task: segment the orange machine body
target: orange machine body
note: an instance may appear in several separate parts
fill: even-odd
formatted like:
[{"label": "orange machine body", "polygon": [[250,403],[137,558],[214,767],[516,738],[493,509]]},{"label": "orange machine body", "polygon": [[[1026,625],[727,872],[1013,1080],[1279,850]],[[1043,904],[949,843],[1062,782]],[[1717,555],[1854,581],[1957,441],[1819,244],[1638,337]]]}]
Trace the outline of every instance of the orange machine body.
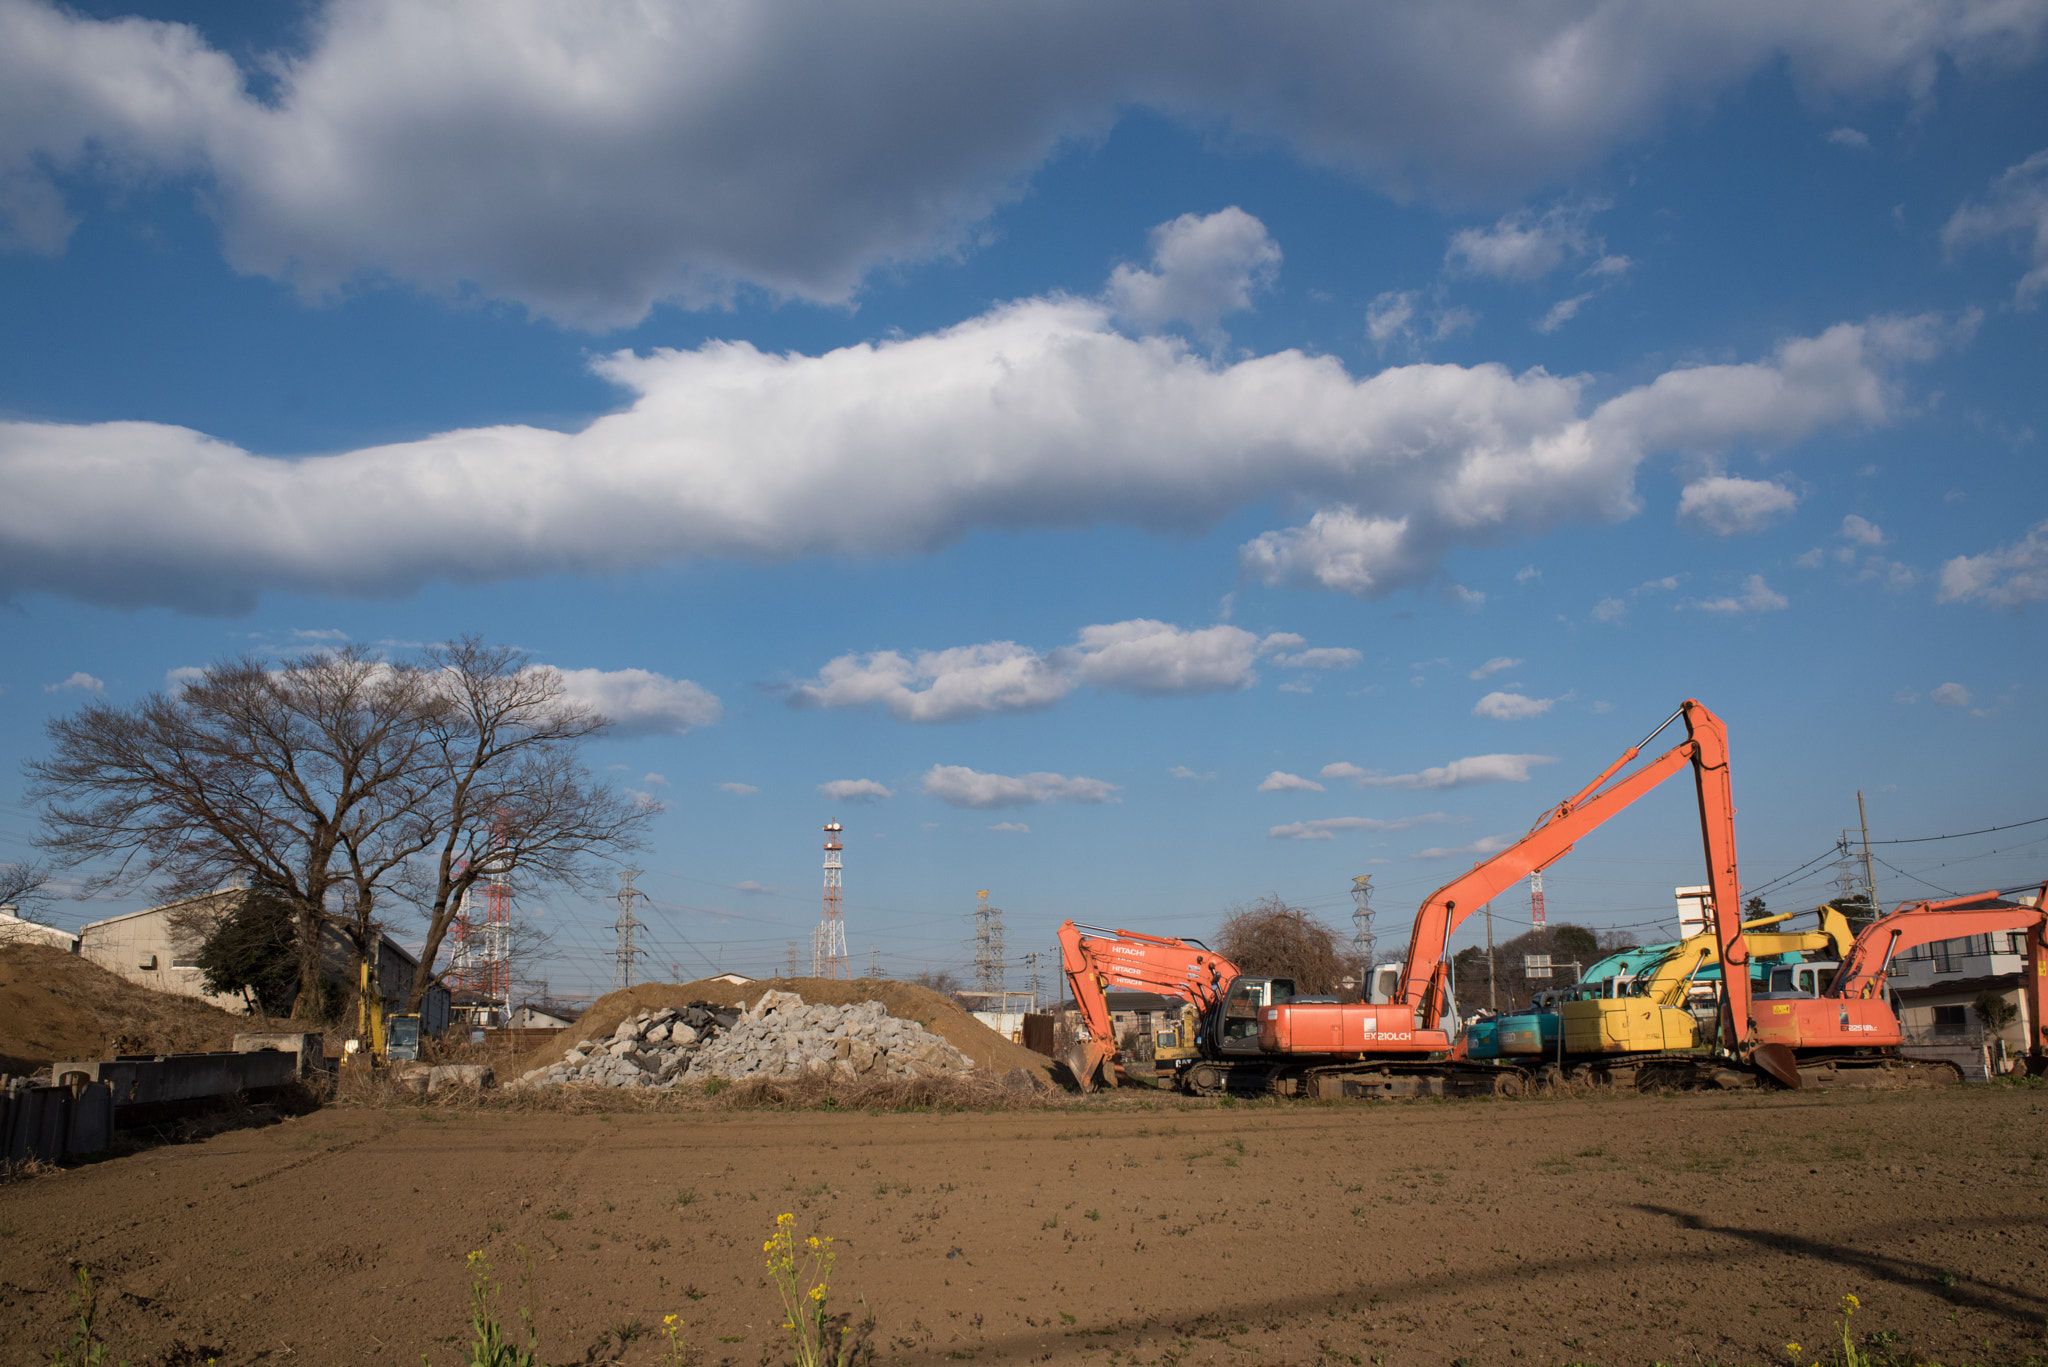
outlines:
[{"label": "orange machine body", "polygon": [[1417,1028],[1414,1008],[1404,1005],[1290,1003],[1262,1008],[1259,1032],[1260,1047],[1265,1053],[1353,1056],[1445,1054],[1453,1044],[1445,1030]]}]

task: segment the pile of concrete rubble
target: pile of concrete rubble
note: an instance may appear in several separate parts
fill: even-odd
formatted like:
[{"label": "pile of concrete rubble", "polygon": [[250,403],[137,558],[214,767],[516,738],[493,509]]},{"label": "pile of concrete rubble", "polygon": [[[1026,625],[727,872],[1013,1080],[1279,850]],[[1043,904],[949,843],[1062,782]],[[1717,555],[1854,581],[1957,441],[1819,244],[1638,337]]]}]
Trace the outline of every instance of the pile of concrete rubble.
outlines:
[{"label": "pile of concrete rubble", "polygon": [[715,1078],[735,1081],[751,1078],[788,1079],[811,1077],[844,1081],[926,1077],[971,1071],[975,1063],[942,1038],[913,1022],[891,1017],[881,1003],[873,1001],[844,1006],[805,1003],[794,993],[767,991],[753,1006],[736,1009],[698,1001],[682,1008],[642,1011],[622,1022],[606,1040],[582,1039],[560,1062],[528,1072],[519,1081],[525,1085],[581,1084],[636,1088],[663,1088]]}]

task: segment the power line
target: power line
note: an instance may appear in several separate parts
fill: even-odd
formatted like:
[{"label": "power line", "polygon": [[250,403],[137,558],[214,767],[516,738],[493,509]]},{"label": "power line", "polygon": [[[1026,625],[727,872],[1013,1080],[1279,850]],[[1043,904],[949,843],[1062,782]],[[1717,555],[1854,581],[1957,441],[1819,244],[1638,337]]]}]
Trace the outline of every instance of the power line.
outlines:
[{"label": "power line", "polygon": [[1869,841],[1872,845],[1880,844],[1923,843],[1958,838],[1995,832],[2048,822],[2048,816],[2037,818],[2002,826],[1996,826],[1975,831],[1925,837]]}]

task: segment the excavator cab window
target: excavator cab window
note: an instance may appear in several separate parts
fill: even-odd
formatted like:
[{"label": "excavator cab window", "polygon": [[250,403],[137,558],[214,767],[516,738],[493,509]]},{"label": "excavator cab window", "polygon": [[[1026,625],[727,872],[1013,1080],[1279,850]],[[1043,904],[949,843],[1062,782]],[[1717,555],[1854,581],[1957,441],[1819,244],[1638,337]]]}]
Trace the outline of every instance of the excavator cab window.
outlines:
[{"label": "excavator cab window", "polygon": [[[1233,984],[1223,1004],[1219,1047],[1226,1052],[1258,1052],[1259,1008],[1266,1003],[1268,989],[1274,985],[1270,980],[1241,978]],[[1286,985],[1292,996],[1292,984],[1290,980]]]}]

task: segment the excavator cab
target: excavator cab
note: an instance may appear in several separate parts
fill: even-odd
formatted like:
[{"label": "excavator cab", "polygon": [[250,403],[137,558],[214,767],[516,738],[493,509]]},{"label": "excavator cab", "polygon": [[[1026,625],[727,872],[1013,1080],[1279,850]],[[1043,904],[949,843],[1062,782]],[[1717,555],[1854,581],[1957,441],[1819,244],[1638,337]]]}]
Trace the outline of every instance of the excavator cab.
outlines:
[{"label": "excavator cab", "polygon": [[1234,980],[1217,1009],[1213,1035],[1216,1050],[1220,1055],[1260,1054],[1259,1029],[1261,1008],[1286,1002],[1296,997],[1296,985],[1294,979],[1241,976]]}]

